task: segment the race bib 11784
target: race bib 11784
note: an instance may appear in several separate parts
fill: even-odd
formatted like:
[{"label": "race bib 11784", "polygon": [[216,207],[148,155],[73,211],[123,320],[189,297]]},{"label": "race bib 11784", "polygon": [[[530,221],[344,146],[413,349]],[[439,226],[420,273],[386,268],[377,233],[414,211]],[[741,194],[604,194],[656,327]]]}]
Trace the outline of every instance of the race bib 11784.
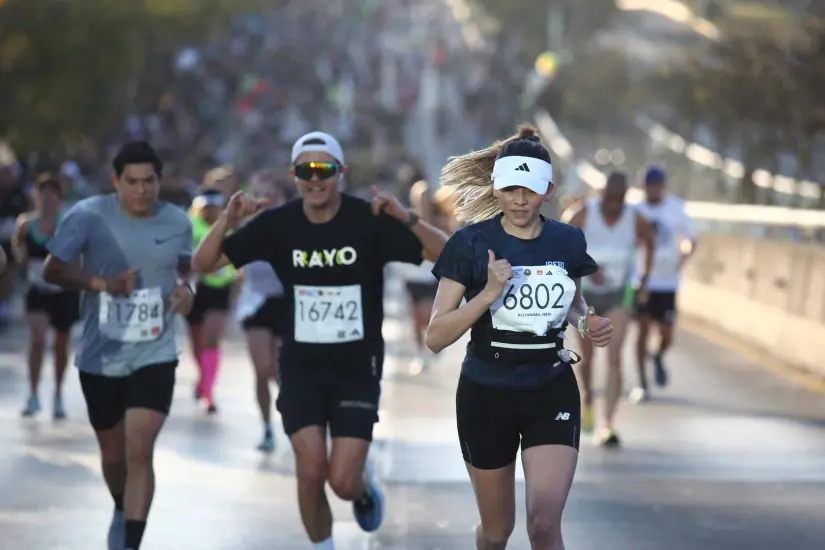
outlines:
[{"label": "race bib 11784", "polygon": [[361,285],[335,286],[312,286],[294,285],[294,337],[296,342],[307,343],[338,344],[362,340],[364,336],[364,327]]},{"label": "race bib 11784", "polygon": [[127,296],[113,296],[107,293],[99,293],[99,327],[101,334],[110,339],[124,342],[133,343],[153,341],[159,337],[164,327],[164,307],[163,296],[160,288],[138,289]]},{"label": "race bib 11784", "polygon": [[576,292],[575,282],[569,277],[565,269],[555,266],[519,266],[513,268],[514,277],[506,283],[500,298],[490,307],[493,328],[499,330],[531,333],[541,337],[550,330],[560,328],[565,322]]}]

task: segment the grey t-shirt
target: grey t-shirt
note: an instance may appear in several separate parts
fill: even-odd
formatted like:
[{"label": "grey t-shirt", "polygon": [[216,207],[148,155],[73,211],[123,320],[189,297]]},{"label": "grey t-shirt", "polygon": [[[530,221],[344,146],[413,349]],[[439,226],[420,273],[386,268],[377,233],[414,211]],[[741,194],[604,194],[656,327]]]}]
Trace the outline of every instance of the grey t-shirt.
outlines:
[{"label": "grey t-shirt", "polygon": [[75,362],[80,371],[114,377],[123,377],[142,367],[177,360],[175,318],[170,309],[169,295],[176,286],[178,266],[191,261],[193,240],[191,222],[184,211],[168,203],[158,203],[155,216],[141,219],[128,216],[121,208],[117,196],[112,194],[88,198],[76,204],[63,219],[47,246],[50,253],[62,262],[73,263],[80,257],[86,274],[104,277],[116,276],[129,269],[137,269],[136,290],[128,297],[112,297],[104,293],[84,292],[81,299],[81,313],[83,321],[83,335]]}]

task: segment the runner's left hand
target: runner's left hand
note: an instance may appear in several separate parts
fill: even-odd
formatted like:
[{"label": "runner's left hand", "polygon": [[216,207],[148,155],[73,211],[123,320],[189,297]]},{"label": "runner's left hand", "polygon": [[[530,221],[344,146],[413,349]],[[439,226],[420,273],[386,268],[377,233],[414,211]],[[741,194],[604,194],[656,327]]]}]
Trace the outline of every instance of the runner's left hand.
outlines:
[{"label": "runner's left hand", "polygon": [[597,347],[605,347],[610,343],[614,329],[611,323],[610,319],[593,315],[588,315],[585,322],[586,335],[593,343]]},{"label": "runner's left hand", "polygon": [[171,310],[176,313],[183,315],[188,315],[192,308],[194,301],[194,295],[188,285],[184,284],[180,284],[170,293],[169,298],[171,305]]},{"label": "runner's left hand", "polygon": [[379,215],[382,211],[388,215],[402,222],[408,222],[410,219],[410,212],[403,207],[393,195],[385,192],[380,192],[376,186],[372,186],[372,192],[373,196],[371,200],[372,211],[375,216]]}]

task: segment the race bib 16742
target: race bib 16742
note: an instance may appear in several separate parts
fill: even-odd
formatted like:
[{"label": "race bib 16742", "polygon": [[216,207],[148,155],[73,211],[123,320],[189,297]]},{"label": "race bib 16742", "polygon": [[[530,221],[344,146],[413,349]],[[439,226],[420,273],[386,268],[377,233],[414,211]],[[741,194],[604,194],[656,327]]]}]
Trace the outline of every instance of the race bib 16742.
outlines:
[{"label": "race bib 16742", "polygon": [[305,343],[338,344],[362,340],[364,336],[364,327],[361,285],[335,286],[312,286],[294,285],[294,337],[296,342]]}]

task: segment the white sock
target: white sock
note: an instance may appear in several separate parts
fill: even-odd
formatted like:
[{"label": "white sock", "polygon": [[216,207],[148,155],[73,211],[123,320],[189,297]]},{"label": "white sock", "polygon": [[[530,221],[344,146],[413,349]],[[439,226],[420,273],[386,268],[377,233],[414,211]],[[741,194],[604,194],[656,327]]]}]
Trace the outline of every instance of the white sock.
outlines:
[{"label": "white sock", "polygon": [[335,550],[333,538],[331,537],[321,542],[312,544],[315,550]]}]

